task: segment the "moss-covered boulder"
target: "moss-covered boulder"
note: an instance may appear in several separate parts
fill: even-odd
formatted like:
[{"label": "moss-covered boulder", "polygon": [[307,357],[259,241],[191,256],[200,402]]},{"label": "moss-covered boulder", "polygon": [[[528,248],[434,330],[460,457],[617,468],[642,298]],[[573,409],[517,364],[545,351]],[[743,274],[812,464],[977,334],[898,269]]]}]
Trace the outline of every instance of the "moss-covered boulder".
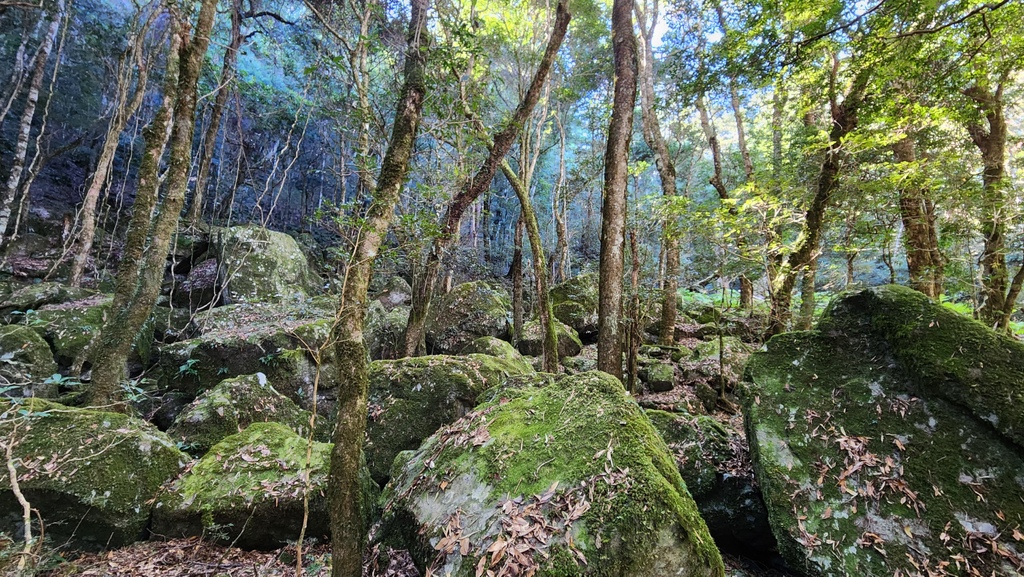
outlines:
[{"label": "moss-covered boulder", "polygon": [[398,355],[403,343],[404,332],[407,325],[410,311],[410,307],[400,306],[389,307],[374,299],[370,304],[367,310],[364,323],[364,341],[371,359],[393,358]]},{"label": "moss-covered boulder", "polygon": [[197,264],[191,268],[183,280],[174,286],[172,294],[172,303],[177,307],[195,311],[212,304],[218,296],[218,284],[219,264],[217,258],[209,258]]},{"label": "moss-covered boulder", "polygon": [[158,352],[157,365],[161,387],[181,392],[193,398],[202,392],[211,389],[224,379],[263,372],[278,391],[306,408],[312,406],[312,391],[315,382],[322,400],[328,401],[335,385],[332,347],[326,346],[333,323],[333,313],[328,302],[314,301],[298,301],[288,304],[254,303],[219,307],[197,314],[189,332],[192,338],[161,346]]},{"label": "moss-covered boulder", "polygon": [[603,373],[594,372],[564,377],[552,385],[503,390],[499,399],[483,405],[427,440],[400,468],[401,472],[385,489],[386,502],[380,540],[409,549],[420,568],[458,577],[476,576],[482,567],[500,574],[665,576],[724,575],[721,559],[665,445],[641,409],[631,400],[617,380]]},{"label": "moss-covered boulder", "polygon": [[6,322],[19,322],[25,319],[25,312],[36,310],[45,305],[52,304],[58,304],[85,299],[96,295],[96,291],[73,287],[54,282],[41,282],[22,287],[14,291],[0,302],[0,317]]},{"label": "moss-covered boulder", "polygon": [[290,399],[277,392],[265,374],[258,373],[224,380],[212,389],[203,393],[180,414],[167,432],[174,439],[179,442],[192,454],[203,455],[214,445],[226,437],[240,432],[255,422],[275,422],[283,424],[300,434],[308,432],[310,415],[301,409]]},{"label": "moss-covered boulder", "polygon": [[[50,345],[56,362],[62,367],[69,368],[81,367],[88,358],[94,342],[99,335],[113,299],[108,295],[95,295],[82,300],[75,300],[57,304],[42,305],[35,313],[31,325]],[[141,338],[139,342],[147,347],[151,338],[142,343]],[[150,325],[148,333],[152,336],[152,329]]]},{"label": "moss-covered boulder", "polygon": [[598,291],[599,277],[597,273],[588,273],[573,278],[555,286],[548,292],[554,314],[557,319],[575,330],[582,339],[589,340],[596,336],[598,325]]},{"label": "moss-covered boulder", "polygon": [[[122,414],[72,408],[39,399],[31,399],[6,405],[0,416],[0,438],[13,443],[13,461],[21,491],[43,519],[47,536],[55,543],[70,542],[74,548],[93,550],[123,545],[142,538],[152,507],[151,502],[161,485],[178,474],[188,457],[177,449],[171,439],[148,423]],[[0,526],[13,529],[21,520],[21,507],[14,497],[8,472],[5,467],[0,473]]]},{"label": "moss-covered boulder", "polygon": [[681,367],[684,371],[687,382],[708,384],[713,390],[720,390],[724,384],[726,390],[732,390],[742,379],[744,368],[753,348],[736,337],[722,337],[720,343],[718,337],[698,344],[694,347],[693,357],[682,362]]},{"label": "moss-covered boulder", "polygon": [[412,289],[410,285],[406,280],[399,276],[392,276],[384,285],[379,293],[373,298],[388,309],[400,306],[410,305],[412,297]]},{"label": "moss-covered boulder", "polygon": [[431,305],[426,323],[426,341],[429,351],[440,354],[457,354],[467,345],[478,337],[489,336],[500,338],[508,338],[511,325],[511,302],[506,292],[483,281],[475,281],[458,285],[448,294],[438,299]]},{"label": "moss-covered boulder", "polygon": [[[517,345],[522,354],[533,356],[539,356],[543,354],[543,343],[544,335],[539,321],[533,320],[524,324],[521,337]],[[559,358],[570,357],[579,355],[583,346],[575,330],[558,320],[554,320],[557,342],[557,349]]]},{"label": "moss-covered boulder", "polygon": [[226,303],[253,302],[276,302],[316,294],[319,289],[320,281],[312,271],[304,254],[294,238],[286,234],[251,225],[216,230],[211,234],[215,245],[222,247],[222,270],[225,276],[220,281],[225,288],[224,299]]},{"label": "moss-covered boulder", "polygon": [[654,361],[645,363],[639,374],[640,380],[653,392],[665,392],[670,391],[674,388],[676,373],[675,366],[671,362],[659,361]]},{"label": "moss-covered boulder", "polygon": [[368,467],[375,480],[382,481],[387,480],[393,460],[400,451],[419,448],[420,443],[444,425],[451,423],[467,413],[476,405],[478,396],[487,389],[500,384],[508,377],[533,372],[525,363],[478,354],[471,354],[464,356],[429,356],[387,361],[376,361],[371,364],[369,378],[369,416],[365,449]]},{"label": "moss-covered boulder", "polygon": [[[159,497],[153,511],[153,533],[164,538],[198,536],[247,549],[269,550],[281,547],[298,539],[304,515],[303,498],[309,496],[309,515],[306,537],[323,538],[330,532],[327,505],[327,478],[332,445],[314,442],[307,461],[308,441],[281,423],[254,423],[241,432],[226,438],[217,444],[187,472],[173,482]],[[364,509],[372,512],[379,490],[364,473]]]},{"label": "moss-covered boulder", "polygon": [[[1024,571],[1024,543],[1012,536],[1024,520],[1024,448],[1016,437],[1024,372],[1014,369],[1024,353],[1020,344],[987,332],[984,326],[946,311],[906,289],[885,286],[834,301],[818,330],[781,335],[769,340],[765,351],[754,354],[747,365],[746,424],[755,466],[781,552],[790,564],[809,575],[910,575],[973,570],[976,574],[1016,575]],[[1001,398],[1002,406],[985,405],[987,399]]]},{"label": "moss-covered boulder", "polygon": [[768,522],[768,513],[755,478],[746,443],[742,436],[710,417],[648,409],[647,415],[664,440],[675,458],[679,471],[714,539],[721,548],[741,552],[748,556],[770,556],[775,548],[775,540]]},{"label": "moss-covered boulder", "polygon": [[17,325],[0,326],[0,377],[3,383],[0,389],[8,385],[14,387],[3,394],[15,396],[51,398],[57,396],[57,383],[45,382],[58,370],[49,346],[32,328]]},{"label": "moss-covered boulder", "polygon": [[524,374],[533,372],[533,368],[530,362],[512,345],[508,342],[494,337],[479,337],[461,350],[460,355],[480,354],[495,357],[510,362],[515,363]]}]

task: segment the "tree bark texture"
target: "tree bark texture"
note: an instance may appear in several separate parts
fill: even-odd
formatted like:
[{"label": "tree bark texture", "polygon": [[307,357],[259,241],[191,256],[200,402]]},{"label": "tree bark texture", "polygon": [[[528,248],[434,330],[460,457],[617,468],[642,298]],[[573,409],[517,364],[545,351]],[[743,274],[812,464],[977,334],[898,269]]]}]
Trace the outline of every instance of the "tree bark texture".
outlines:
[{"label": "tree bark texture", "polygon": [[602,222],[599,273],[599,294],[598,351],[597,368],[622,380],[623,347],[622,328],[624,253],[628,179],[628,158],[632,132],[637,86],[637,49],[633,31],[632,15],[635,2],[631,0],[614,0],[612,10],[612,39],[615,76],[614,80],[612,109],[604,165],[605,170],[602,200]]},{"label": "tree bark texture", "polygon": [[[903,238],[911,287],[934,299],[938,299],[943,290],[944,260],[939,248],[934,204],[928,195],[927,189],[912,179],[899,189],[900,214],[904,230]],[[908,135],[892,145],[895,158],[899,163],[911,166],[917,162],[914,139]]]},{"label": "tree bark texture", "polygon": [[363,330],[367,296],[374,261],[388,230],[406,178],[421,117],[426,88],[425,71],[429,42],[427,23],[429,0],[413,0],[404,68],[404,78],[388,148],[381,166],[372,201],[362,225],[352,257],[348,265],[332,337],[338,368],[337,424],[333,434],[333,445],[329,475],[329,491],[332,545],[332,577],[362,577],[362,551],[364,543],[361,490],[359,480],[362,446],[366,427],[369,359],[363,340]]}]

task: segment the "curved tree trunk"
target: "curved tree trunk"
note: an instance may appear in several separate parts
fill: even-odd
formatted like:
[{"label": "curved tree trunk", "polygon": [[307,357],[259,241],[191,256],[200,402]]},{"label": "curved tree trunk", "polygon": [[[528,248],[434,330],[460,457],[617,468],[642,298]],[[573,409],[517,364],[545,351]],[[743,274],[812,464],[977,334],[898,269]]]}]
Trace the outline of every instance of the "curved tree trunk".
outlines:
[{"label": "curved tree trunk", "polygon": [[637,49],[633,29],[632,15],[634,6],[633,0],[614,0],[612,10],[612,36],[614,71],[613,101],[604,166],[605,170],[603,191],[601,245],[599,269],[599,312],[597,368],[622,380],[623,347],[622,328],[624,249],[627,202],[629,145],[631,141],[637,85]]},{"label": "curved tree trunk", "polygon": [[374,260],[385,237],[405,182],[421,117],[426,88],[425,71],[429,41],[427,22],[429,0],[413,0],[402,90],[396,109],[396,117],[388,147],[369,209],[360,229],[359,239],[347,269],[335,327],[332,333],[337,361],[339,382],[337,424],[333,434],[333,445],[329,475],[329,490],[332,542],[332,577],[361,577],[364,535],[359,476],[363,439],[366,427],[369,361],[363,338],[363,328],[368,289]]},{"label": "curved tree trunk", "polygon": [[[939,249],[934,204],[928,197],[928,191],[922,186],[912,181],[899,190],[900,214],[904,230],[903,238],[911,287],[934,299],[938,299],[942,292],[944,260]],[[911,165],[917,162],[914,141],[909,135],[892,145],[895,158],[900,163]]]},{"label": "curved tree trunk", "polygon": [[489,187],[500,164],[515,142],[541,96],[549,72],[566,33],[571,16],[568,10],[568,0],[560,0],[556,8],[555,22],[544,53],[527,91],[509,121],[495,136],[487,157],[471,180],[460,190],[450,202],[442,219],[440,234],[436,237],[427,256],[423,275],[415,285],[409,320],[405,331],[403,352],[405,356],[414,356],[424,336],[427,313],[437,281],[442,258],[456,238],[463,215],[473,202]]}]

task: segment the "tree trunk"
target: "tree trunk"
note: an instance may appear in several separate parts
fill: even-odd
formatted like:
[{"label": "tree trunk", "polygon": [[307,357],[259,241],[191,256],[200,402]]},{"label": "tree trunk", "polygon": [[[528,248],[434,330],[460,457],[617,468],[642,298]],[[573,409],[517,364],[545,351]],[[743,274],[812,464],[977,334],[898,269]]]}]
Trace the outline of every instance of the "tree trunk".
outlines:
[{"label": "tree trunk", "polygon": [[54,12],[46,33],[35,56],[35,64],[17,134],[14,156],[11,160],[7,181],[0,193],[0,238],[5,237],[13,208],[15,194],[18,189],[25,164],[32,125],[38,103],[47,63],[55,42],[65,10],[65,0],[57,0]]},{"label": "tree trunk", "polygon": [[[188,26],[179,26],[168,60],[168,84],[163,105],[149,132],[146,156],[140,169],[139,193],[136,204],[143,198],[143,205],[134,208],[129,230],[129,239],[117,274],[112,313],[105,321],[94,360],[93,381],[90,389],[89,404],[104,406],[120,399],[119,386],[125,375],[125,365],[133,343],[150,314],[158,296],[165,269],[170,241],[183,207],[191,166],[191,157],[198,82],[216,13],[217,0],[203,0],[193,35],[189,37]],[[152,219],[148,218],[156,207],[161,179],[157,177],[164,143],[169,132],[170,154],[168,167],[163,178],[166,189],[164,199]]]},{"label": "tree trunk", "polygon": [[[655,106],[653,38],[658,19],[657,2],[650,8],[649,21],[638,5],[635,11],[641,32],[638,37],[639,51],[637,59],[641,102],[641,122],[644,139],[655,155],[655,163],[660,179],[663,196],[669,203],[676,195],[676,169],[662,133]],[[659,342],[664,345],[675,344],[675,328],[677,316],[677,304],[679,253],[678,239],[673,233],[670,219],[662,223],[662,247],[664,266]]]},{"label": "tree trunk", "polygon": [[804,270],[801,279],[801,296],[800,319],[797,329],[801,330],[810,330],[813,324],[816,302],[815,288],[816,274],[818,259],[814,258]]},{"label": "tree trunk", "polygon": [[[904,231],[903,236],[911,287],[934,299],[938,299],[942,292],[944,261],[939,248],[935,216],[934,204],[928,197],[928,191],[913,178],[899,190],[900,213]],[[910,167],[909,173],[913,174],[913,165],[917,162],[914,139],[909,134],[892,146],[896,161]]]},{"label": "tree trunk", "polygon": [[521,338],[524,321],[523,256],[523,240],[524,224],[521,210],[515,224],[513,240],[513,252],[509,275],[511,276],[513,287],[512,293],[513,325],[512,342],[517,345]]},{"label": "tree trunk", "polygon": [[[553,321],[554,316],[548,294],[547,276],[543,246],[537,220],[527,188],[512,169],[506,159],[501,164],[502,171],[516,193],[521,205],[521,222],[525,225],[531,248],[537,296],[538,316],[543,337],[543,371],[551,373],[558,373],[558,361],[557,335]],[[521,255],[521,241],[519,241],[519,250]],[[519,232],[516,238],[522,238]]]},{"label": "tree trunk", "polygon": [[981,212],[981,228],[984,244],[980,261],[982,268],[982,303],[978,310],[979,317],[987,324],[998,330],[1006,329],[1004,322],[1015,303],[1007,299],[1010,281],[1006,263],[1005,230],[1005,166],[1007,130],[1002,101],[1003,85],[1001,81],[995,90],[977,84],[964,92],[974,100],[987,122],[987,128],[976,122],[968,124],[967,129],[982,155],[983,167],[983,188]]},{"label": "tree trunk", "polygon": [[[109,178],[121,134],[130,119],[140,107],[145,95],[148,78],[149,66],[144,54],[143,40],[147,31],[149,21],[137,33],[121,63],[115,107],[104,140],[92,179],[86,192],[80,214],[79,234],[72,248],[72,265],[69,277],[69,284],[76,287],[80,285],[95,236],[97,204]],[[139,71],[134,92],[129,102],[128,92],[131,82],[133,65]]]},{"label": "tree trunk", "polygon": [[627,208],[628,163],[637,87],[637,49],[633,31],[632,13],[634,4],[633,0],[614,0],[612,10],[612,37],[614,68],[613,102],[604,165],[605,170],[603,192],[601,242],[599,272],[599,308],[597,368],[622,380],[623,346],[622,333],[622,315],[625,229]]},{"label": "tree trunk", "polygon": [[231,15],[231,32],[230,41],[224,55],[219,83],[211,114],[210,121],[204,133],[200,148],[201,158],[191,206],[187,216],[187,221],[190,226],[196,226],[201,220],[205,193],[208,185],[216,141],[227,99],[231,91],[228,86],[233,82],[238,53],[243,39],[241,28],[242,13],[242,0],[232,0]]},{"label": "tree trunk", "polygon": [[373,263],[384,240],[406,179],[420,121],[426,88],[425,71],[429,42],[427,23],[429,0],[413,0],[405,61],[404,78],[390,140],[370,206],[360,228],[360,235],[347,269],[335,325],[332,332],[339,379],[337,424],[333,434],[333,445],[329,475],[329,488],[333,577],[362,577],[362,552],[365,539],[361,506],[362,502],[359,474],[367,414],[368,379],[369,361],[363,338],[364,318]]},{"label": "tree trunk", "polygon": [[789,324],[793,289],[801,270],[809,265],[817,255],[823,230],[826,211],[839,184],[839,176],[844,147],[844,140],[857,126],[859,108],[863,102],[870,71],[862,70],[853,79],[851,87],[842,103],[831,101],[832,128],[830,132],[830,141],[816,181],[815,194],[806,212],[801,232],[797,240],[795,249],[784,262],[778,263],[773,270],[770,293],[770,317],[765,336],[770,336],[784,332]]},{"label": "tree trunk", "polygon": [[555,58],[565,36],[571,16],[568,10],[568,0],[560,0],[556,8],[555,22],[544,53],[527,91],[508,122],[495,136],[488,155],[476,173],[450,202],[442,219],[440,234],[435,239],[427,256],[423,274],[414,288],[412,307],[404,337],[404,356],[414,356],[425,332],[425,321],[443,257],[457,236],[462,217],[471,204],[489,187],[501,162],[513,145],[540,98],[542,90]]}]

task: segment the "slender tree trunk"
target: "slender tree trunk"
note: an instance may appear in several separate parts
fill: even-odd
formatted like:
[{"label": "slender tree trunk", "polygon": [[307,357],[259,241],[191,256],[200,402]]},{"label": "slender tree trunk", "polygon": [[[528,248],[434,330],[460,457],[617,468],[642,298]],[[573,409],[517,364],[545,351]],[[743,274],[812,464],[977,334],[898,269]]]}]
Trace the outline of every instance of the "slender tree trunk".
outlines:
[{"label": "slender tree trunk", "polygon": [[[648,16],[638,5],[635,10],[641,33],[638,37],[639,49],[638,59],[639,89],[641,100],[641,122],[644,139],[653,152],[664,198],[669,201],[676,196],[676,169],[662,133],[655,106],[653,38],[658,19],[657,2],[653,2]],[[670,219],[662,223],[662,247],[664,266],[659,343],[666,345],[674,344],[677,307],[679,252],[678,240],[673,233]]]},{"label": "slender tree trunk", "polygon": [[442,219],[441,232],[435,239],[427,256],[422,277],[414,288],[413,303],[404,337],[404,356],[413,356],[424,336],[426,318],[443,257],[457,236],[462,217],[471,204],[489,187],[500,164],[515,142],[541,96],[549,72],[566,33],[571,16],[568,10],[568,0],[560,0],[556,8],[555,22],[544,53],[527,91],[509,121],[495,136],[487,157],[471,180],[460,190],[450,202]]},{"label": "slender tree trunk", "polygon": [[329,474],[329,490],[332,542],[332,577],[362,577],[362,552],[365,540],[359,472],[366,423],[369,361],[363,338],[364,317],[373,262],[385,237],[406,179],[421,115],[426,88],[425,71],[429,40],[427,24],[429,0],[413,0],[402,90],[396,109],[396,117],[371,204],[361,228],[358,242],[348,266],[338,313],[338,321],[333,330],[339,382],[337,424],[333,436],[334,443]]},{"label": "slender tree trunk", "polygon": [[205,194],[208,184],[217,139],[226,102],[231,91],[229,87],[234,79],[238,53],[243,39],[241,28],[242,14],[242,0],[232,0],[231,15],[231,32],[230,41],[224,55],[219,83],[211,114],[210,121],[204,133],[200,147],[200,163],[191,205],[186,218],[190,226],[196,226],[201,220]]},{"label": "slender tree trunk", "polygon": [[769,324],[766,331],[766,337],[786,331],[791,315],[792,292],[801,270],[808,266],[817,255],[824,228],[824,219],[834,193],[838,187],[845,139],[857,126],[859,108],[863,102],[870,71],[862,70],[854,78],[851,86],[842,103],[831,100],[832,128],[830,132],[830,142],[816,180],[815,194],[806,212],[802,228],[794,250],[785,261],[776,266],[771,279]]},{"label": "slender tree trunk", "polygon": [[170,156],[164,180],[166,191],[164,198],[151,222],[146,218],[156,206],[160,179],[156,178],[161,151],[147,152],[146,181],[140,172],[139,192],[146,197],[146,206],[135,208],[129,230],[129,244],[134,244],[130,251],[127,245],[117,276],[115,292],[110,314],[103,326],[97,351],[94,356],[93,381],[90,390],[89,401],[91,405],[105,405],[120,399],[119,385],[125,373],[125,365],[133,343],[150,314],[158,296],[165,269],[170,241],[183,207],[191,166],[191,157],[198,82],[216,13],[217,0],[203,0],[193,35],[189,37],[187,25],[179,27],[180,51],[174,52],[175,43],[168,59],[168,76],[177,83],[166,88],[173,100],[166,100],[152,133],[154,145],[163,140],[160,134],[170,133]]},{"label": "slender tree trunk", "polygon": [[[80,214],[80,231],[76,241],[72,248],[72,265],[68,282],[73,286],[80,286],[85,267],[95,238],[96,218],[96,209],[100,196],[108,181],[122,132],[130,119],[140,107],[145,95],[149,69],[144,53],[143,41],[148,27],[148,22],[137,33],[121,64],[116,104],[104,140],[92,179],[86,192]],[[129,101],[128,93],[131,83],[133,66],[138,71],[134,93]]]},{"label": "slender tree trunk", "polygon": [[4,187],[0,192],[0,238],[7,236],[7,228],[12,214],[15,194],[18,189],[25,166],[31,130],[45,74],[45,69],[55,42],[66,7],[65,0],[57,0],[53,15],[41,44],[35,56],[35,65],[29,85],[26,100],[17,134],[14,155],[11,161],[7,180]]},{"label": "slender tree trunk", "polygon": [[[545,372],[558,373],[558,346],[552,308],[548,295],[548,286],[544,252],[538,223],[527,188],[512,169],[507,160],[503,160],[501,164],[502,171],[513,188],[520,202],[521,210],[521,221],[525,226],[530,243],[533,262],[534,274],[537,294],[538,316],[543,336],[543,367]],[[521,240],[519,250],[521,254]],[[521,237],[521,233],[516,236]]]},{"label": "slender tree trunk", "polygon": [[982,268],[982,303],[978,310],[981,320],[1000,331],[1006,329],[1004,322],[1015,303],[1007,299],[1010,281],[1006,261],[1005,230],[1005,171],[1007,128],[1003,108],[1003,83],[999,82],[995,90],[977,84],[966,91],[967,96],[974,100],[987,121],[987,128],[979,123],[971,123],[967,127],[973,141],[981,152],[983,164],[983,188],[981,212],[981,226],[984,244],[980,261]]},{"label": "slender tree trunk", "polygon": [[632,21],[633,0],[614,0],[612,10],[612,37],[614,68],[613,102],[604,164],[605,170],[603,191],[601,244],[599,270],[599,312],[597,368],[622,380],[623,347],[622,320],[625,227],[626,223],[629,149],[631,140],[637,87],[637,50]]},{"label": "slender tree trunk", "polygon": [[509,275],[511,276],[513,286],[512,295],[513,319],[513,328],[512,341],[517,344],[521,340],[524,318],[523,258],[523,242],[524,224],[521,210],[515,224],[513,240],[513,252]]},{"label": "slender tree trunk", "polygon": [[555,190],[552,195],[552,216],[555,222],[556,243],[552,265],[552,274],[551,281],[553,285],[568,279],[568,232],[566,215],[563,208],[566,201],[566,182],[567,178],[566,161],[566,135],[563,122],[559,115],[555,113],[554,118],[559,134],[559,175]]},{"label": "slender tree trunk", "polygon": [[0,128],[6,119],[14,102],[21,91],[25,78],[26,69],[34,68],[35,56],[25,61],[25,53],[29,43],[43,23],[42,17],[33,25],[26,20],[21,42],[14,56],[11,74],[3,93],[3,108],[0,112]]},{"label": "slender tree trunk", "polygon": [[801,279],[801,296],[800,319],[797,329],[801,330],[811,330],[813,323],[816,304],[815,284],[818,259],[814,257],[807,267],[803,271]]},{"label": "slender tree trunk", "polygon": [[[923,293],[933,299],[937,299],[942,293],[944,262],[938,244],[938,237],[936,228],[934,204],[928,197],[928,192],[924,187],[917,183],[917,179],[912,179],[899,190],[900,213],[904,230],[903,236],[911,287]],[[899,162],[911,167],[917,162],[914,141],[911,136],[907,135],[892,146],[895,158]],[[913,174],[913,168],[907,172]]]}]

